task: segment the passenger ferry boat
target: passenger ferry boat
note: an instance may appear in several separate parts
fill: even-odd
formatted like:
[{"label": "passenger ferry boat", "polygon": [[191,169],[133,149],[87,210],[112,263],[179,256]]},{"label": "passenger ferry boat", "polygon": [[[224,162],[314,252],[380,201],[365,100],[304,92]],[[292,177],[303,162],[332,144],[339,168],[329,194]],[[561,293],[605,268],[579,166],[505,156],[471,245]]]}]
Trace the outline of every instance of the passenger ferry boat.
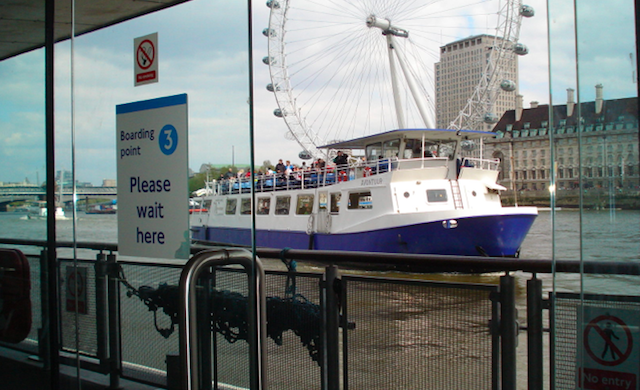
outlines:
[{"label": "passenger ferry boat", "polygon": [[213,182],[206,195],[192,200],[201,203],[203,211],[190,214],[193,240],[239,245],[251,245],[252,185],[255,191],[256,247],[427,254],[493,256],[517,256],[521,245],[537,215],[536,207],[502,207],[499,191],[507,189],[497,183],[499,160],[460,157],[461,151],[473,144],[473,140],[495,135],[489,132],[461,130],[403,129],[324,146],[329,151],[348,151],[363,158],[351,159],[346,166],[329,166],[321,170],[295,171],[288,175],[265,175]]}]

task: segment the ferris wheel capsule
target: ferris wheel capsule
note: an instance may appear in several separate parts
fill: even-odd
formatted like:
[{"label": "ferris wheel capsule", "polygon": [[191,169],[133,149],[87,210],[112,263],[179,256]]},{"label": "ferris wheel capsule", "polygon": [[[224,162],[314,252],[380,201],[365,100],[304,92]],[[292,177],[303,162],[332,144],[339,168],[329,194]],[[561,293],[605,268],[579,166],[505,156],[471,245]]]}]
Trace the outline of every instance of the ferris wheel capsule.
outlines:
[{"label": "ferris wheel capsule", "polygon": [[266,85],[266,89],[271,92],[273,92],[280,91],[280,88],[277,84],[274,88],[274,85],[271,83],[270,83]]},{"label": "ferris wheel capsule", "polygon": [[514,52],[518,55],[524,55],[528,54],[528,47],[525,45],[521,43],[516,43],[513,48]]},{"label": "ferris wheel capsule", "polygon": [[504,79],[506,80],[502,80],[502,82],[500,84],[501,89],[508,92],[511,92],[516,90],[516,84],[514,81]]},{"label": "ferris wheel capsule", "polygon": [[280,7],[280,3],[274,0],[270,0],[266,2],[267,7],[268,7],[272,9],[279,9]]},{"label": "ferris wheel capsule", "polygon": [[265,56],[264,58],[263,56],[262,62],[267,65],[270,65],[275,63],[273,57],[271,57]]},{"label": "ferris wheel capsule", "polygon": [[275,37],[276,35],[275,30],[274,30],[270,28],[265,28],[262,30],[262,34],[266,37]]},{"label": "ferris wheel capsule", "polygon": [[287,113],[279,108],[278,108],[274,110],[273,113],[276,117],[283,118],[286,114]]},{"label": "ferris wheel capsule", "polygon": [[498,116],[496,114],[492,113],[486,113],[484,116],[484,122],[488,124],[494,124],[498,122],[499,120]]},{"label": "ferris wheel capsule", "polygon": [[528,5],[522,5],[520,8],[520,15],[527,18],[532,17],[535,15],[535,11],[533,7]]},{"label": "ferris wheel capsule", "polygon": [[304,150],[300,152],[299,151],[298,157],[303,160],[308,160],[314,157],[312,155],[308,150]]}]

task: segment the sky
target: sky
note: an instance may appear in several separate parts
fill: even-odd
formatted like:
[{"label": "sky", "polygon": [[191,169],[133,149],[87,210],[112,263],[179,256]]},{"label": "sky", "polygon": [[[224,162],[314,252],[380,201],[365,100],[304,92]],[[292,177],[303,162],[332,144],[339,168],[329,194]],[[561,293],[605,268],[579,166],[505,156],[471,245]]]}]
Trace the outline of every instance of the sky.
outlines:
[{"label": "sky", "polygon": [[[197,172],[202,164],[235,164],[240,167],[250,162],[249,133],[249,80],[246,6],[238,2],[194,1],[92,33],[56,45],[56,117],[56,168],[70,170],[72,165],[72,141],[75,146],[76,180],[97,185],[116,177],[115,124],[115,105],[187,92],[189,101],[189,167]],[[572,1],[556,0],[552,3],[551,32],[552,73],[550,94],[546,0],[533,0],[526,3],[536,9],[536,17],[523,19],[520,29],[520,42],[528,46],[530,55],[519,57],[519,90],[527,107],[531,101],[560,104],[566,102],[566,88],[578,89],[582,101],[593,100],[595,83],[603,83],[606,99],[636,96],[633,76],[635,60],[633,28],[633,3],[628,0],[611,0],[606,9],[624,11],[604,13],[594,0],[583,1],[578,11],[580,72],[579,87],[576,81],[575,48]],[[0,154],[5,169],[0,174],[0,182],[20,182],[26,179],[35,184],[44,181],[44,91],[43,49],[0,62]],[[272,114],[278,106],[273,94],[264,87],[271,81],[268,67],[261,60],[267,53],[267,40],[261,32],[269,23],[269,9],[263,0],[253,2],[254,160],[259,167],[266,159],[275,164],[279,158],[298,164],[301,145],[284,137],[288,130],[285,121]],[[133,87],[133,39],[158,31],[159,83]],[[429,50],[436,52],[438,46],[466,36],[489,18],[478,14],[475,4],[474,9],[461,9],[463,24],[439,27],[440,37],[428,42]],[[304,31],[290,31],[286,37],[295,43],[295,34],[305,35]],[[497,0],[474,2],[488,6]],[[342,21],[327,18],[330,24]],[[425,65],[424,69],[433,69],[432,63]],[[346,41],[337,38],[336,45]],[[300,74],[289,74],[293,80]],[[589,28],[595,24],[605,28]],[[442,2],[450,7],[454,2]]]}]

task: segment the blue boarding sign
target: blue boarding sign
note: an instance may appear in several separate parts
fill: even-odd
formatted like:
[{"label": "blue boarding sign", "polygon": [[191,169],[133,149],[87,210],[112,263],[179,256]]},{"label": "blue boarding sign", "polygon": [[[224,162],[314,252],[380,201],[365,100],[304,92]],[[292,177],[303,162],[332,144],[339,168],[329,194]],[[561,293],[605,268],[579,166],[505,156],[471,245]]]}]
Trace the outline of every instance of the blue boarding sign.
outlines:
[{"label": "blue boarding sign", "polygon": [[190,244],[188,209],[188,115],[187,94],[182,94],[124,104],[116,106],[116,146],[118,201],[118,250],[121,255],[149,258],[178,259],[188,259]]}]

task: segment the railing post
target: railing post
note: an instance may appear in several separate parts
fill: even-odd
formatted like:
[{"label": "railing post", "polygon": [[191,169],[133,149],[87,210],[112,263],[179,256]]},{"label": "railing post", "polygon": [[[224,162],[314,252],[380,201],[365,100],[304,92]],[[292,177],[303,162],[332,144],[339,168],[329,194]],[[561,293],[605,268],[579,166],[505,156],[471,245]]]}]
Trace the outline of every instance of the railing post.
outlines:
[{"label": "railing post", "polygon": [[266,299],[264,287],[264,272],[260,260],[244,249],[222,249],[220,250],[208,250],[202,251],[192,257],[182,269],[179,287],[179,339],[180,357],[182,361],[182,388],[186,390],[199,389],[204,385],[207,389],[209,384],[201,384],[200,368],[201,366],[199,346],[198,324],[194,317],[197,312],[197,304],[196,281],[204,269],[212,266],[241,265],[246,271],[248,282],[248,307],[247,320],[248,328],[247,341],[249,345],[250,375],[250,389],[259,390],[266,388],[266,349],[265,345],[266,331]]},{"label": "railing post", "polygon": [[108,279],[108,322],[109,344],[109,372],[110,382],[109,389],[121,389],[119,382],[121,371],[121,355],[120,326],[120,303],[118,266],[116,262],[116,255],[110,253],[107,257]]},{"label": "railing post", "polygon": [[108,367],[108,342],[109,337],[108,332],[108,306],[107,285],[108,276],[106,255],[101,252],[96,257],[96,261],[94,265],[95,274],[96,314],[97,353],[97,357],[102,368]]},{"label": "railing post", "polygon": [[[49,291],[48,287],[49,283],[48,274],[48,258],[46,249],[40,252],[40,282],[41,290],[40,288],[41,318],[44,320],[49,320],[49,308],[48,303]],[[51,366],[50,352],[51,348],[50,334],[45,321],[43,321],[43,327],[38,330],[38,348],[39,358],[43,363],[45,369],[49,370]]]},{"label": "railing post", "polygon": [[543,313],[542,290],[542,281],[536,278],[536,274],[533,274],[533,278],[527,281],[527,325],[528,355],[527,359],[528,369],[528,390],[542,390],[543,386]]},{"label": "railing post", "polygon": [[502,390],[516,390],[516,357],[517,335],[518,324],[517,323],[517,314],[515,304],[515,280],[513,276],[507,274],[500,278],[501,312],[500,330],[502,339],[501,350]]},{"label": "railing post", "polygon": [[322,292],[323,300],[323,323],[325,331],[324,337],[322,361],[323,375],[323,388],[327,390],[340,390],[340,365],[339,342],[339,319],[340,315],[339,300],[340,295],[337,287],[340,282],[338,267],[333,265],[327,267],[324,276],[324,280]]}]

